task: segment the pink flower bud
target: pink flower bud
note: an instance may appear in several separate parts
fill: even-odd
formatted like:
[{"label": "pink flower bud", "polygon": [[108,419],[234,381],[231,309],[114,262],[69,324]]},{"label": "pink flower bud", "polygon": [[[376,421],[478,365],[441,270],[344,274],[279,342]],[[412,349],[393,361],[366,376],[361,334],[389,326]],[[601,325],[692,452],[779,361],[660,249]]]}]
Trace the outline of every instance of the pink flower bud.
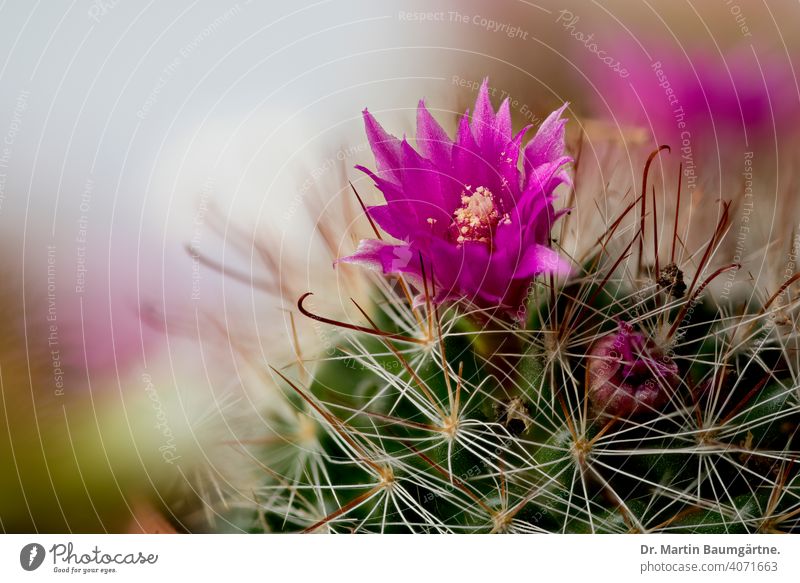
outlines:
[{"label": "pink flower bud", "polygon": [[620,322],[617,331],[603,337],[594,344],[590,352],[587,374],[590,400],[597,412],[626,417],[647,412],[657,412],[666,404],[679,381],[677,364],[647,336],[634,330],[628,322]]}]

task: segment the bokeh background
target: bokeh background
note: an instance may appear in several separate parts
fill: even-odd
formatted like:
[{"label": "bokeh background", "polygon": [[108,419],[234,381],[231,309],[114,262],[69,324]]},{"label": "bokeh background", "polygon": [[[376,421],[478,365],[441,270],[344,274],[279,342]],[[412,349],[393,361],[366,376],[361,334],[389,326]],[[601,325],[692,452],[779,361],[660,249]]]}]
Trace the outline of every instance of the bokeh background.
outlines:
[{"label": "bokeh background", "polygon": [[[488,76],[496,106],[508,96],[517,126],[537,125],[548,112],[569,101],[570,134],[585,146],[580,163],[600,177],[589,196],[601,201],[608,186],[634,183],[644,153],[665,142],[684,164],[684,180],[696,186],[698,209],[755,181],[765,240],[781,244],[793,238],[797,223],[797,131],[800,108],[798,81],[800,5],[791,0],[630,1],[361,1],[277,2],[80,0],[57,3],[11,0],[0,3],[0,309],[4,330],[0,353],[0,530],[7,532],[146,532],[236,530],[220,510],[247,488],[240,444],[265,437],[264,412],[275,398],[265,366],[283,366],[297,358],[298,346],[324,350],[331,339],[294,316],[297,295],[314,290],[317,309],[333,313],[362,291],[347,270],[334,270],[331,259],[351,251],[365,224],[347,181],[370,199],[376,195],[353,165],[371,162],[360,115],[365,106],[397,133],[413,134],[413,112],[420,97],[449,129]],[[763,260],[751,277],[778,277]],[[767,255],[767,244],[747,252]]]}]

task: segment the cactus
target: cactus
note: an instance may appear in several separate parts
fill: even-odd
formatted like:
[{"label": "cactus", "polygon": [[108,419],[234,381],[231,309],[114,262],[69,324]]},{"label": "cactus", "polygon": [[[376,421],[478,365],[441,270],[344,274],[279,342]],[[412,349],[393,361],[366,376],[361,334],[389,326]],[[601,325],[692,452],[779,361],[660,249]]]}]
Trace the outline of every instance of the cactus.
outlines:
[{"label": "cactus", "polygon": [[[718,221],[697,248],[687,248],[681,233],[680,185],[671,194],[675,216],[658,217],[654,191],[648,193],[648,173],[662,146],[644,164],[641,190],[631,203],[613,210],[597,240],[573,257],[556,244],[546,246],[572,269],[538,268],[525,277],[507,276],[510,293],[493,303],[478,289],[452,286],[437,274],[437,256],[410,243],[399,267],[374,256],[370,305],[354,302],[357,317],[339,320],[309,309],[307,293],[296,302],[299,314],[336,333],[336,347],[300,367],[276,365],[270,369],[289,406],[269,412],[269,434],[247,449],[259,468],[259,482],[246,502],[228,505],[229,520],[248,531],[360,532],[751,533],[800,531],[800,468],[797,463],[800,410],[791,288],[800,276],[791,276],[768,294],[753,284],[749,294],[720,294],[718,281],[744,266],[720,260],[731,220],[730,203],[720,202]],[[548,206],[552,189],[571,180],[561,174],[564,161],[557,147],[550,154],[548,175],[539,174],[538,195]],[[500,226],[480,222],[481,241],[457,241],[453,245],[486,244]],[[564,212],[546,212],[548,234],[563,232]],[[564,125],[551,118],[544,132],[556,145]],[[368,119],[374,143],[395,143]],[[375,153],[381,171],[388,172],[387,151]],[[475,199],[463,194],[458,219]],[[425,133],[429,139],[442,140],[439,130]],[[377,248],[362,244],[359,258]],[[498,191],[486,188],[481,204]],[[385,192],[392,186],[373,176]],[[493,209],[480,217],[504,216]]]}]

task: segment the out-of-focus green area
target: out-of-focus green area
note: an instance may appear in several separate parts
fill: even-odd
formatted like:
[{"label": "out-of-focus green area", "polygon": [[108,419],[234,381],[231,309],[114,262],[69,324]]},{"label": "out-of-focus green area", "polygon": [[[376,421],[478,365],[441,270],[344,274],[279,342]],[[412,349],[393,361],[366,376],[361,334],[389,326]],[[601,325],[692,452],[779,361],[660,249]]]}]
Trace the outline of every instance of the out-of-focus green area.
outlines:
[{"label": "out-of-focus green area", "polygon": [[145,529],[137,522],[143,505],[159,508],[162,494],[173,481],[185,450],[180,436],[172,433],[164,423],[170,406],[165,395],[155,395],[151,380],[124,375],[117,378],[101,377],[90,384],[87,371],[71,367],[61,360],[64,348],[54,352],[48,344],[48,329],[35,322],[24,329],[19,294],[11,277],[0,290],[0,316],[4,329],[0,344],[0,530],[7,532],[125,532]]}]

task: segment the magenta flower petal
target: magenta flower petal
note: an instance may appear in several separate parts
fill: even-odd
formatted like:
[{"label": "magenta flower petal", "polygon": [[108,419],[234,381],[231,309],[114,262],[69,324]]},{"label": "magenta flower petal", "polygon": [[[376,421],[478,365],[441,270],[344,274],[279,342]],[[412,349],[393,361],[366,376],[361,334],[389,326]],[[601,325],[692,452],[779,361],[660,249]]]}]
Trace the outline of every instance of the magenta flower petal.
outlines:
[{"label": "magenta flower petal", "polygon": [[423,155],[432,161],[435,165],[445,168],[449,168],[451,164],[453,142],[440,125],[431,115],[428,111],[423,100],[420,100],[417,112],[417,130],[416,141]]},{"label": "magenta flower petal", "polygon": [[525,250],[525,254],[521,259],[514,273],[515,278],[521,279],[534,276],[543,273],[554,273],[558,275],[568,275],[571,270],[570,264],[554,250],[543,245],[537,244]]},{"label": "magenta flower petal", "polygon": [[400,140],[394,136],[388,134],[369,112],[366,108],[363,112],[367,137],[376,161],[378,172],[383,173],[388,173],[390,179],[395,179],[394,173],[401,167],[401,151]]},{"label": "magenta flower petal", "polygon": [[569,183],[569,177],[563,169],[564,165],[571,162],[571,158],[564,156],[557,159],[551,162],[547,162],[537,167],[531,169],[528,174],[527,184],[526,188],[550,192],[556,188],[561,183]]},{"label": "magenta flower petal", "polygon": [[415,260],[414,253],[408,245],[402,244],[396,245],[376,240],[369,239],[361,241],[355,253],[349,256],[338,259],[336,263],[344,263],[361,264],[381,272],[386,275],[391,274],[403,274],[420,275],[420,269],[419,261]]},{"label": "magenta flower petal", "polygon": [[[550,180],[556,172],[550,173],[551,169],[557,169],[572,160],[565,156],[565,128],[566,120],[560,117],[568,104],[564,104],[561,108],[551,113],[544,121],[534,137],[527,145],[524,152],[526,168],[528,174],[527,189],[538,182],[540,188],[548,188]],[[557,175],[559,182],[569,182],[568,176],[564,171]]]},{"label": "magenta flower petal", "polygon": [[568,104],[564,104],[561,108],[551,113],[542,124],[534,137],[525,148],[525,160],[532,167],[536,167],[548,162],[551,162],[564,155],[565,148],[564,143],[566,120],[561,117]]},{"label": "magenta flower petal", "polygon": [[455,185],[451,184],[449,173],[437,167],[429,160],[419,154],[404,140],[401,145],[402,164],[401,177],[401,187],[411,203],[415,205],[416,212],[420,219],[418,227],[426,231],[430,231],[430,225],[435,222],[446,223],[449,217],[458,204],[458,196]]},{"label": "magenta flower petal", "polygon": [[550,247],[550,230],[564,211],[554,210],[555,189],[569,179],[563,167],[571,160],[565,155],[563,107],[550,115],[522,153],[522,140],[528,128],[514,135],[507,100],[496,113],[489,98],[488,82],[482,83],[472,116],[467,112],[461,119],[453,141],[420,102],[417,112],[417,151],[409,143],[386,132],[367,110],[363,110],[366,133],[376,161],[377,171],[358,167],[372,179],[385,198],[387,204],[370,207],[367,212],[383,230],[403,244],[363,240],[355,253],[339,261],[366,265],[387,274],[404,274],[419,279],[422,262],[433,281],[435,301],[466,299],[483,308],[499,307],[519,315],[530,281],[540,273],[569,274],[570,264]]},{"label": "magenta flower petal", "polygon": [[504,101],[496,115],[490,100],[488,89],[488,80],[484,80],[479,91],[474,113],[471,120],[471,130],[480,152],[492,158],[498,158],[500,153],[505,150],[506,146],[512,139],[511,118],[508,100]]},{"label": "magenta flower petal", "polygon": [[402,212],[397,210],[401,205],[397,203],[390,203],[385,205],[374,206],[368,207],[367,211],[369,215],[381,229],[393,237],[400,239],[404,238],[412,228],[403,220],[404,216]]}]

